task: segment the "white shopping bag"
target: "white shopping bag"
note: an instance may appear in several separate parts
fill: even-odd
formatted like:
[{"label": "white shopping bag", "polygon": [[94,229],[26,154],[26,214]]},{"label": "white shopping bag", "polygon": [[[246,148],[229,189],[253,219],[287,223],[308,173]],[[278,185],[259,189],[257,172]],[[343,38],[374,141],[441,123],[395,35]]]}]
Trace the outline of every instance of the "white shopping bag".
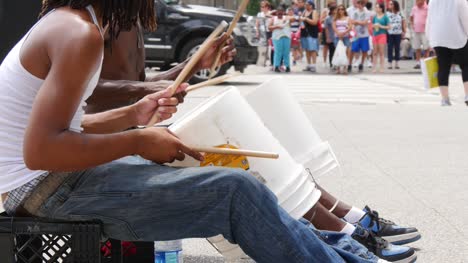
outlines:
[{"label": "white shopping bag", "polygon": [[332,60],[332,64],[335,66],[347,66],[348,64],[347,49],[342,40],[339,40],[337,46]]}]

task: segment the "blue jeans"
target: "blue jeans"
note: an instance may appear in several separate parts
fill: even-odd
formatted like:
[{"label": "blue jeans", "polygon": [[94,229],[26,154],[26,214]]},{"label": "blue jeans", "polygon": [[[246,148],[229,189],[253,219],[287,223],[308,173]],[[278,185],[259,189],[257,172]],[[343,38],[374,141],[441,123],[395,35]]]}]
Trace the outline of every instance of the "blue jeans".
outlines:
[{"label": "blue jeans", "polygon": [[301,222],[314,232],[318,236],[335,250],[345,261],[349,263],[370,262],[377,262],[379,259],[365,247],[348,235],[343,233],[317,230],[310,222],[304,219],[300,219],[300,223]]},{"label": "blue jeans", "polygon": [[401,34],[389,34],[388,37],[388,62],[391,63],[392,63],[393,60],[398,61],[396,62],[400,61],[400,52],[401,38]]},{"label": "blue jeans", "polygon": [[[212,167],[204,168],[175,168],[154,164],[136,164],[126,160],[119,160],[80,172],[74,172],[40,208],[38,215],[44,217],[69,220],[86,220],[97,219],[102,222],[104,234],[109,237],[121,240],[138,241],[170,240],[188,238],[198,238],[215,236],[221,234],[231,242],[239,244],[244,251],[257,262],[271,263],[312,262],[345,262],[346,258],[317,236],[310,227],[292,218],[280,207],[274,194],[252,176],[243,170]],[[375,262],[375,260],[362,259],[354,262]]]},{"label": "blue jeans", "polygon": [[290,56],[291,42],[290,38],[284,37],[283,37],[278,40],[273,40],[274,48],[275,51],[274,56],[274,66],[276,67],[280,67],[281,65],[281,61],[283,61],[286,67],[290,67]]}]

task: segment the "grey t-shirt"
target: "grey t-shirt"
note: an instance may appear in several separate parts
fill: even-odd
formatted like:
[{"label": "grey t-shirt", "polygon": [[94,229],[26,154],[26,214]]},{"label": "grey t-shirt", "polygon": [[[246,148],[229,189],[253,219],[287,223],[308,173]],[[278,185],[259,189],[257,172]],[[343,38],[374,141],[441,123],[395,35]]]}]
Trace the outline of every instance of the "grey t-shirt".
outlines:
[{"label": "grey t-shirt", "polygon": [[327,18],[325,20],[325,27],[327,31],[327,35],[331,41],[334,41],[335,37],[335,33],[333,29],[333,17],[331,16],[327,16]]},{"label": "grey t-shirt", "polygon": [[[363,10],[359,10],[359,9],[354,7],[350,7],[347,11],[349,16],[352,20],[359,21],[370,21],[371,16],[371,12],[369,12],[365,7]],[[357,35],[356,37],[359,38],[369,37],[369,32],[368,25],[355,25],[355,28]]]}]

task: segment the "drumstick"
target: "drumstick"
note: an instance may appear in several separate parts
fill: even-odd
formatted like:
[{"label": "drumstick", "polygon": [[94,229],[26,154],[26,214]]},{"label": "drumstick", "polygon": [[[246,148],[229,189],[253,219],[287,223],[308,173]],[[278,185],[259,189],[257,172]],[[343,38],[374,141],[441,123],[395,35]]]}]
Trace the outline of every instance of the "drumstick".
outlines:
[{"label": "drumstick", "polygon": [[236,73],[232,74],[228,74],[212,79],[206,81],[193,85],[189,86],[186,90],[187,93],[191,92],[198,89],[209,86],[216,85],[222,83],[228,79],[234,77],[241,75],[239,74],[241,73]]},{"label": "drumstick", "polygon": [[[244,13],[249,3],[249,0],[243,0],[243,1],[239,7],[239,8],[226,33],[228,38],[231,36],[238,22]],[[211,73],[210,78],[214,77],[216,69],[217,68],[221,58],[223,45],[221,45],[217,55],[211,68]]]},{"label": "drumstick", "polygon": [[261,158],[274,159],[278,159],[280,154],[269,152],[255,151],[239,149],[215,148],[217,147],[189,147],[193,150],[199,152],[218,154],[229,155],[233,155],[244,156]]},{"label": "drumstick", "polygon": [[[220,24],[211,34],[204,42],[200,47],[198,51],[191,57],[188,63],[184,68],[181,73],[180,73],[171,87],[171,96],[173,95],[182,82],[186,79],[188,74],[192,71],[193,68],[212,45],[214,40],[223,32],[228,25],[226,21],[222,21]],[[156,111],[147,125],[147,127],[151,127],[159,121],[158,116]]]}]

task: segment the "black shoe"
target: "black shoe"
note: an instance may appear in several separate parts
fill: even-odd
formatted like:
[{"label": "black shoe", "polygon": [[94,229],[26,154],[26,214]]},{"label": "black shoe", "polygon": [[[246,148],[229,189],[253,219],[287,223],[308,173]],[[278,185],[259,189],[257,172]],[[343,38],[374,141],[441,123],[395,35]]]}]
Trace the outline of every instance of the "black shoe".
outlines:
[{"label": "black shoe", "polygon": [[347,73],[351,73],[352,71],[352,65],[348,65],[347,71],[349,72]]},{"label": "black shoe", "polygon": [[290,67],[286,67],[286,68],[285,72],[288,73],[292,72],[291,71]]},{"label": "black shoe", "polygon": [[280,73],[281,71],[279,67],[275,67],[274,71]]},{"label": "black shoe", "polygon": [[414,69],[421,69],[421,68],[420,64],[416,64],[418,65],[414,66]]},{"label": "black shoe", "polygon": [[377,236],[373,233],[363,228],[358,224],[355,231],[352,236],[353,238],[364,246],[371,252],[381,259],[391,262],[406,263],[411,263],[416,261],[417,257],[413,248],[389,244],[391,243]]},{"label": "black shoe", "polygon": [[358,71],[361,72],[363,72],[363,66],[361,63],[358,67]]},{"label": "black shoe", "polygon": [[396,245],[400,245],[410,243],[419,240],[421,236],[417,229],[413,227],[402,227],[397,225],[393,222],[379,217],[378,212],[371,210],[367,205],[364,210],[367,214],[360,220],[359,224],[366,229],[372,232],[379,237],[383,238],[389,242]]}]

